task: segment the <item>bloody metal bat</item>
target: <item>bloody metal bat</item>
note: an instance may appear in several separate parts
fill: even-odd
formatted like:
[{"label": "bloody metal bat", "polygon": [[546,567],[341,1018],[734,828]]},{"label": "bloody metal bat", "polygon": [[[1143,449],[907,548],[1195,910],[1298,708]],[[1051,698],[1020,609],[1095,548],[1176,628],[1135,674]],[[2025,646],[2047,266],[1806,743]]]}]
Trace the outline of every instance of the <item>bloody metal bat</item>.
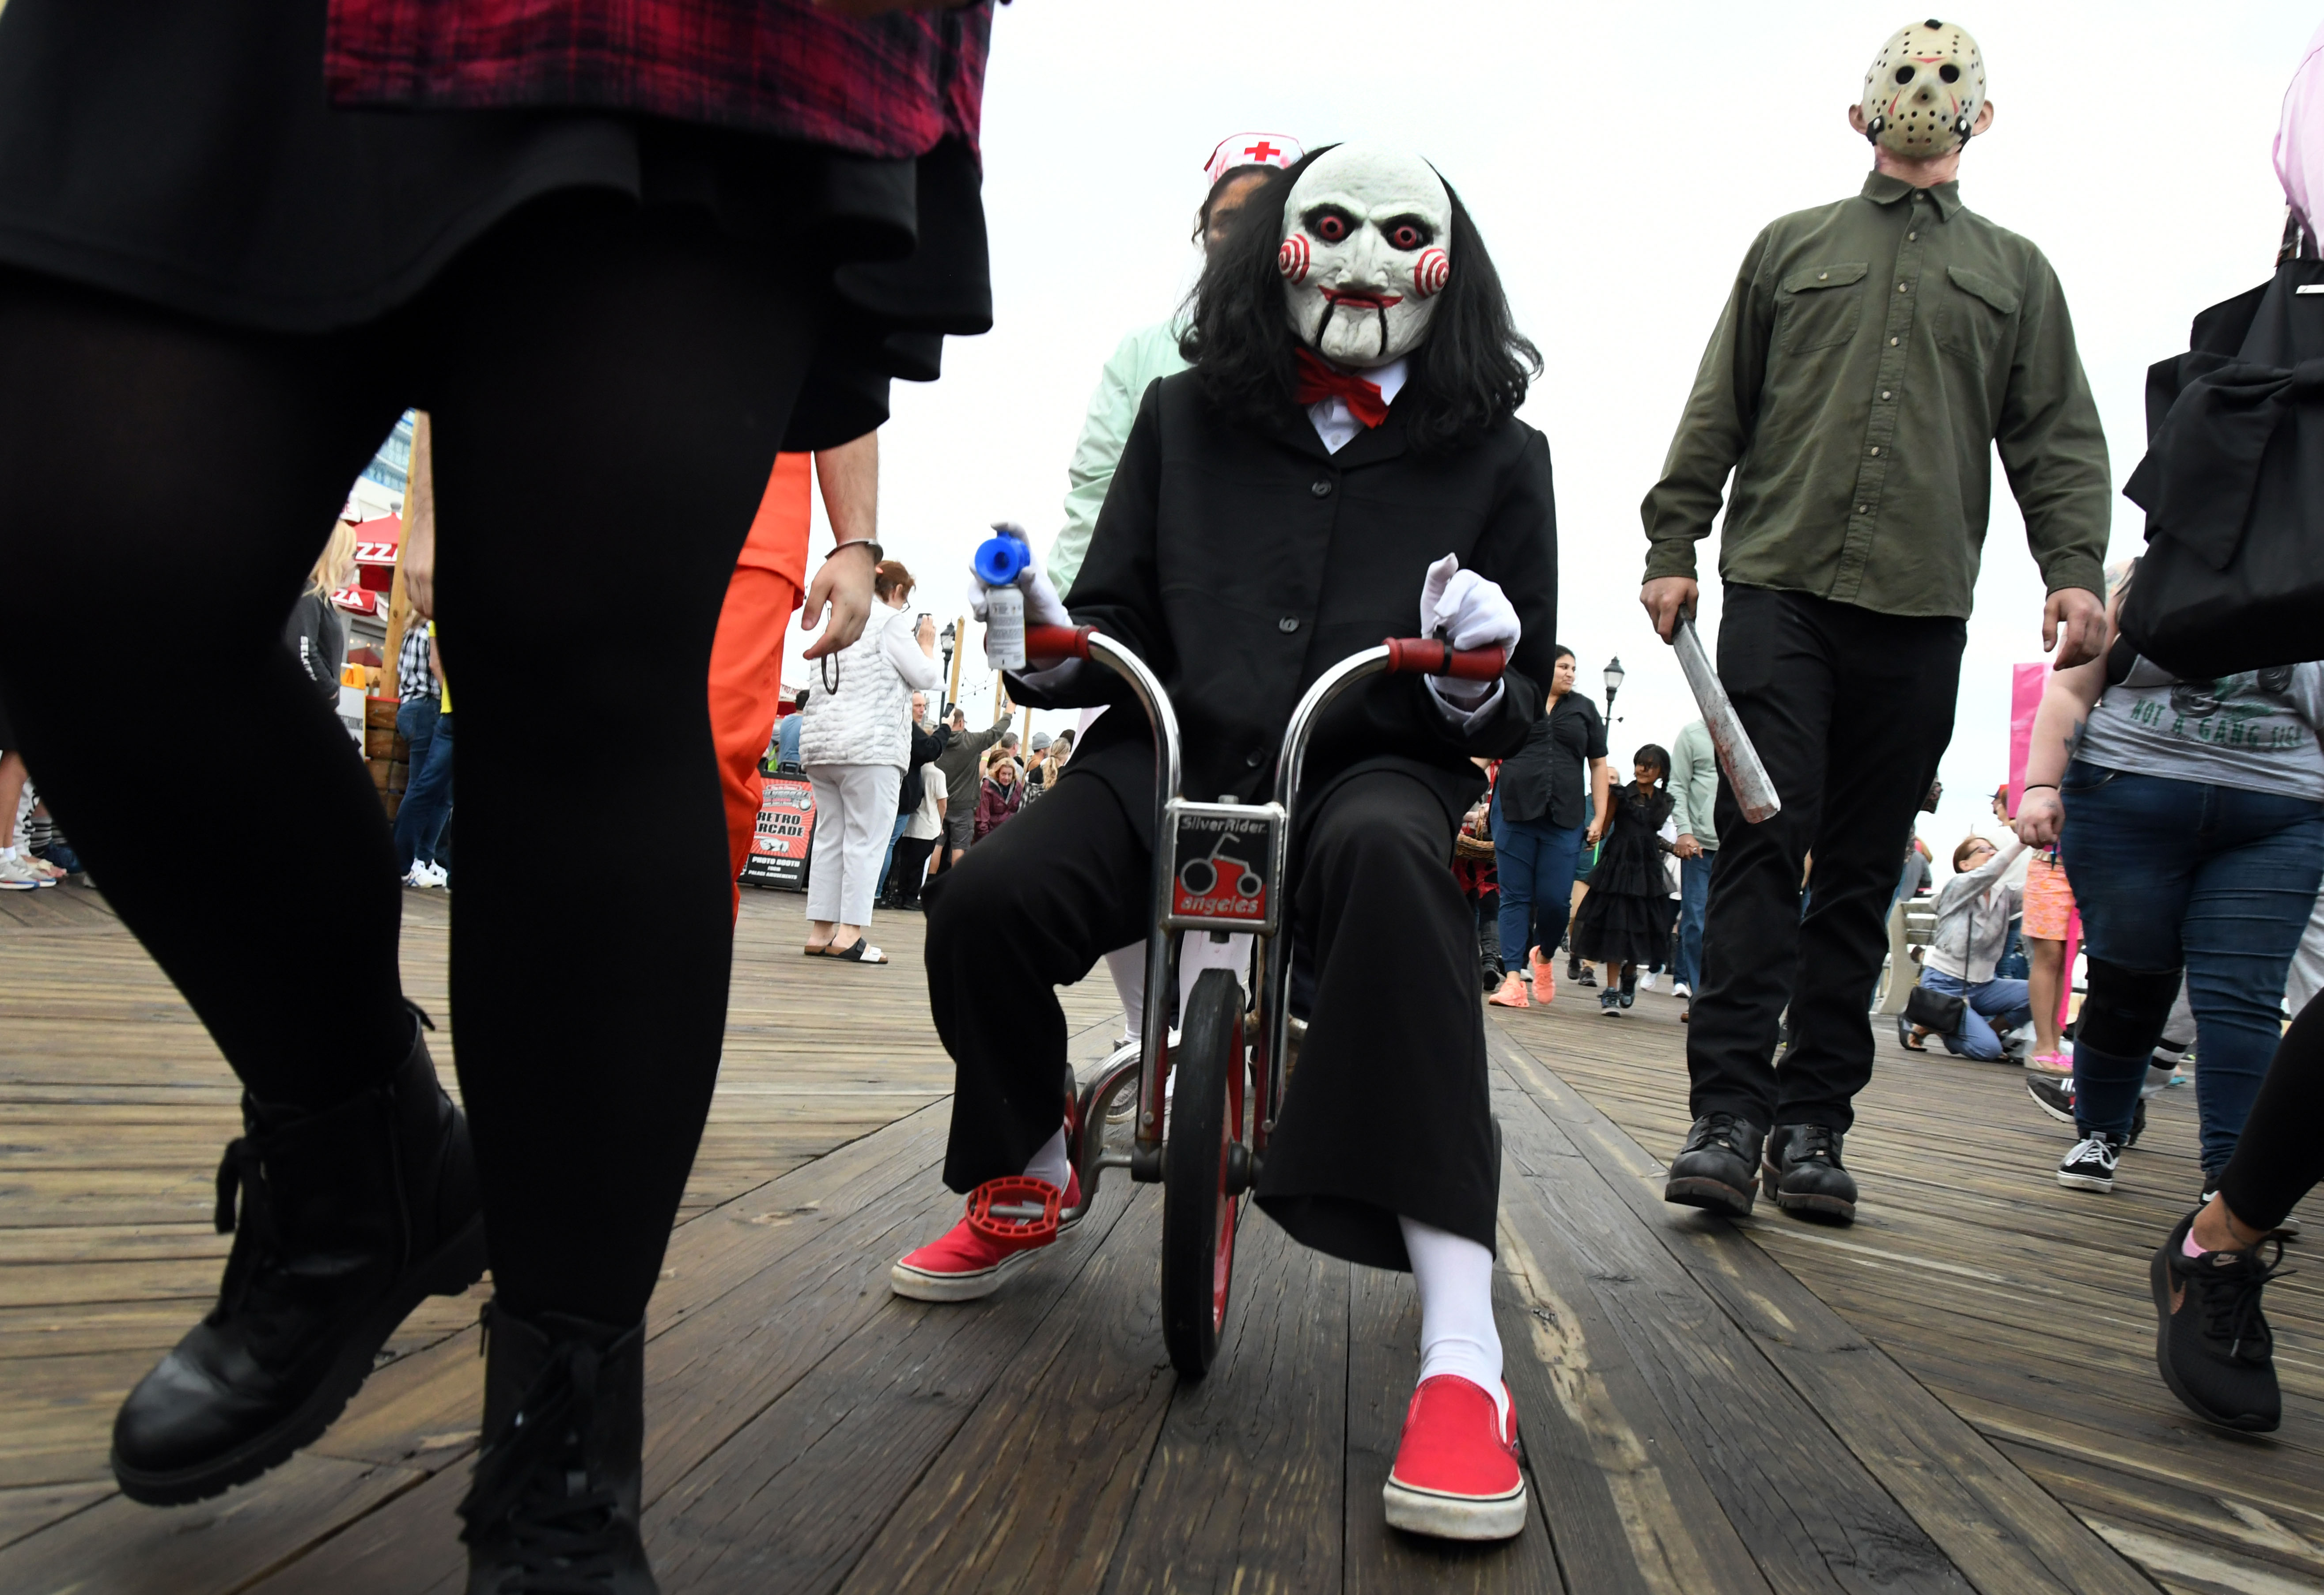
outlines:
[{"label": "bloody metal bat", "polygon": [[1714,668],[1692,619],[1681,618],[1673,631],[1672,642],[1683,673],[1700,707],[1720,764],[1747,821],[1757,825],[1778,814],[1783,804]]}]

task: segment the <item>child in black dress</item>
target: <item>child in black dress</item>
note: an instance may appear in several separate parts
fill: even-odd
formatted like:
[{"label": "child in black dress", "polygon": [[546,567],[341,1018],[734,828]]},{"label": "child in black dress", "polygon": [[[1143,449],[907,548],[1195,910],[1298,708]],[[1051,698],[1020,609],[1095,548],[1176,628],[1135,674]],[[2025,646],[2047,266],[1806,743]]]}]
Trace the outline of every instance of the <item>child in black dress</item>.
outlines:
[{"label": "child in black dress", "polygon": [[1617,1018],[1634,1002],[1637,965],[1656,963],[1667,952],[1673,927],[1672,901],[1665,883],[1663,860],[1673,845],[1660,834],[1674,804],[1665,787],[1671,761],[1663,747],[1647,743],[1634,755],[1634,781],[1616,790],[1611,800],[1612,823],[1574,926],[1573,945],[1577,956],[1606,964],[1606,982],[1600,997],[1602,1015]]}]

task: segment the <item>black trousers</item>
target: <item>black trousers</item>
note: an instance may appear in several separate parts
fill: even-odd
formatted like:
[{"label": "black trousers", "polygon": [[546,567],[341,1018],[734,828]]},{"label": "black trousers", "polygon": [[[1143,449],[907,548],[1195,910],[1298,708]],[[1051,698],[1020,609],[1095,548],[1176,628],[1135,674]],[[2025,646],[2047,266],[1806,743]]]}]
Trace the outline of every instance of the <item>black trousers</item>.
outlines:
[{"label": "black trousers", "polygon": [[[1256,1194],[1261,1208],[1304,1244],[1370,1267],[1408,1268],[1399,1214],[1493,1247],[1499,1185],[1498,1145],[1489,1110],[1473,920],[1451,869],[1453,827],[1437,797],[1410,776],[1384,770],[1351,777],[1326,793],[1303,831],[1291,903],[1304,958],[1311,947],[1317,982],[1309,1029]],[[1053,792],[991,834],[927,889],[927,962],[934,1016],[958,1076],[945,1176],[955,1192],[1016,1173],[1058,1129],[1067,1029],[1054,988],[1079,981],[1104,952],[1143,939],[1150,928],[1150,852],[1105,780],[1069,770]]]},{"label": "black trousers", "polygon": [[[1719,672],[1784,804],[1780,815],[1758,825],[1746,823],[1722,772],[1716,807],[1720,852],[1708,898],[1703,982],[1694,997],[1687,1044],[1692,1113],[1731,1111],[1759,1126],[1814,1122],[1843,1132],[1852,1124],[1852,1098],[1870,1078],[1874,1047],[1865,1004],[1886,946],[1885,918],[1896,878],[1898,838],[1906,834],[1950,737],[1966,624],[1958,619],[1895,617],[1799,594],[1729,585],[1719,641]],[[1787,1001],[1794,1038],[1779,1070],[1771,1062]],[[1801,917],[1801,871],[1811,849],[1814,868],[1809,909]]]},{"label": "black trousers", "polygon": [[894,901],[908,907],[919,904],[930,855],[940,838],[914,838],[908,836],[896,840],[889,880],[886,883],[887,892]]},{"label": "black trousers", "polygon": [[[224,327],[25,273],[0,273],[0,569],[43,571],[42,592],[0,581],[0,678],[41,787],[124,920],[191,1003],[252,1095],[268,1102],[326,1106],[368,1086],[410,1048],[396,961],[401,903],[389,827],[357,751],[280,641],[283,621],[357,474],[407,404],[431,411],[439,532],[438,622],[461,721],[460,868],[450,963],[459,1075],[477,1149],[496,1286],[513,1308],[628,1323],[643,1313],[706,1113],[720,1052],[732,939],[726,839],[704,684],[720,604],[811,353],[820,291],[691,213],[568,194],[517,211],[385,320],[332,335],[285,337]],[[149,651],[54,594],[117,591],[124,576],[185,603],[181,645],[214,714],[201,776],[155,790]],[[543,780],[540,670],[581,646],[598,708],[626,729],[619,779]],[[669,869],[618,902],[580,872],[545,867],[543,835],[630,833],[651,831]],[[263,835],[270,868],[220,889],[186,842],[235,831]],[[544,601],[551,554],[574,575]]]},{"label": "black trousers", "polygon": [[2218,1183],[2231,1212],[2247,1225],[2266,1231],[2279,1225],[2297,1203],[2324,1177],[2324,1147],[2314,1129],[2324,1115],[2324,1002],[2311,1001],[2297,1017],[2276,1050],[2233,1155]]}]

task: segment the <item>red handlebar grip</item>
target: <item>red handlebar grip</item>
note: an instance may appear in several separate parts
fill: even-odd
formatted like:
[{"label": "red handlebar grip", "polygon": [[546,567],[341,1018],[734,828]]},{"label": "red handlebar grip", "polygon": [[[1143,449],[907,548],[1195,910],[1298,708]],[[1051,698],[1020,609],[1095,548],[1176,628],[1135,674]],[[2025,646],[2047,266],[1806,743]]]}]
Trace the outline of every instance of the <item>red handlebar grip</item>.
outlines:
[{"label": "red handlebar grip", "polygon": [[1086,659],[1089,656],[1089,638],[1097,629],[1091,625],[1070,626],[1029,625],[1024,630],[1027,659]]},{"label": "red handlebar grip", "polygon": [[1455,650],[1439,640],[1420,638],[1386,639],[1389,653],[1387,669],[1391,673],[1418,673],[1482,681],[1497,680],[1503,674],[1508,659],[1501,649]]}]

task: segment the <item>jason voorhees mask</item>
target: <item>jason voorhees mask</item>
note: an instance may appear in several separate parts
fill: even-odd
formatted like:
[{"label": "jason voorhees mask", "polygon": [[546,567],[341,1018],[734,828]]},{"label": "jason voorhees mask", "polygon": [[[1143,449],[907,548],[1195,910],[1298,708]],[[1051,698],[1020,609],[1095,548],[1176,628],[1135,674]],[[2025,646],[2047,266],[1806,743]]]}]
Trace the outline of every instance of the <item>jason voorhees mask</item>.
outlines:
[{"label": "jason voorhees mask", "polygon": [[1449,256],[1452,208],[1448,190],[1432,168],[1416,154],[1377,144],[1349,142],[1326,152],[1298,177],[1285,204],[1285,234],[1278,254],[1292,327],[1301,342],[1332,362],[1356,368],[1378,367],[1404,356],[1421,343],[1452,267]]},{"label": "jason voorhees mask", "polygon": [[1868,137],[1899,156],[1922,160],[1949,154],[1966,144],[1986,97],[1986,78],[1981,54],[1974,39],[1960,26],[1932,19],[1904,26],[1884,45],[1868,72],[1860,105]]}]

